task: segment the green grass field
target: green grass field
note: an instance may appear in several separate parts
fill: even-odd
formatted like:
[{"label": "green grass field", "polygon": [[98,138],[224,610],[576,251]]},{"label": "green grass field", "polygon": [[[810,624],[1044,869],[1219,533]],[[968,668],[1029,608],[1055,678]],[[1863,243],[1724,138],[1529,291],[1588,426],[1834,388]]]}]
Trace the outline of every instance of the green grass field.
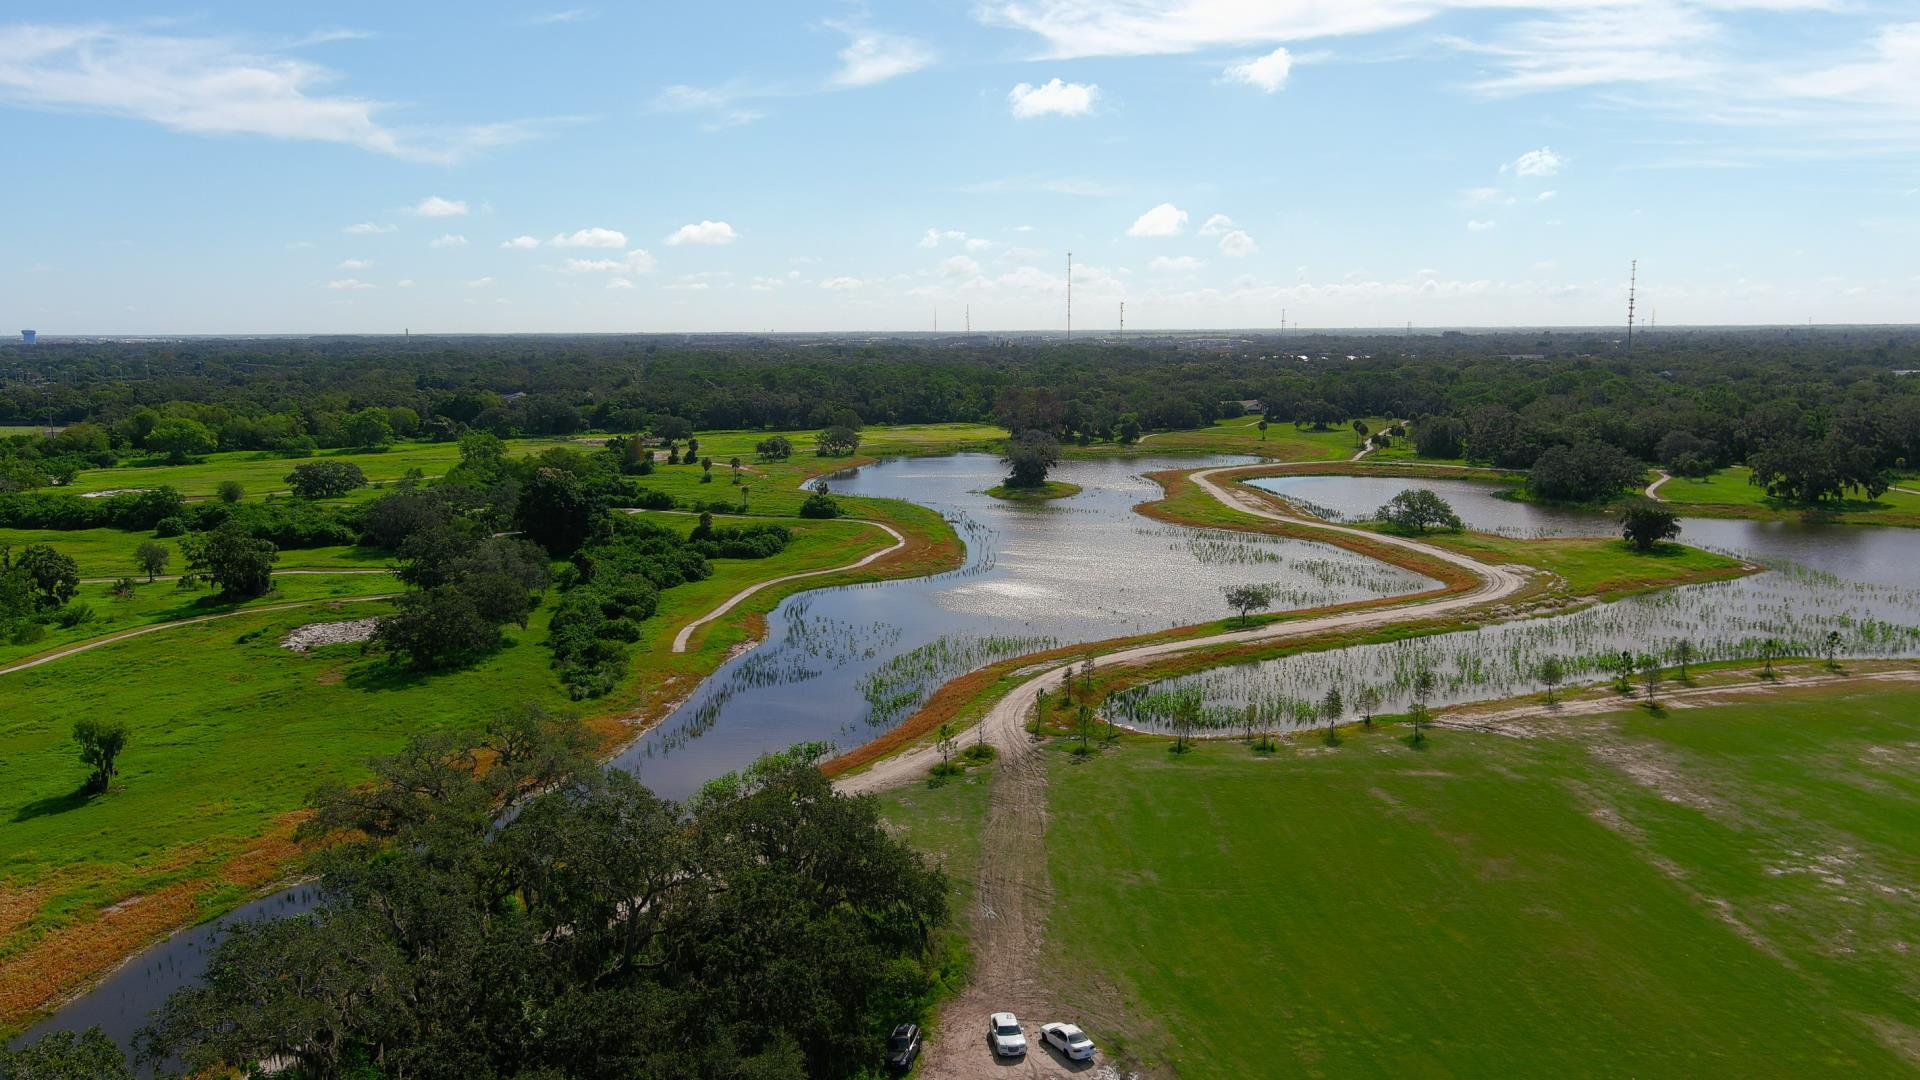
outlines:
[{"label": "green grass field", "polygon": [[[637,650],[633,676],[616,694],[581,706],[566,700],[543,646],[551,602],[536,613],[528,630],[507,627],[507,645],[469,670],[428,676],[397,671],[351,644],[297,654],[278,647],[286,632],[305,623],[376,615],[390,609],[383,601],[256,613],[159,631],[0,677],[0,910],[0,1027],[60,985],[70,985],[180,919],[214,915],[246,897],[251,881],[235,881],[237,864],[270,881],[292,851],[271,846],[277,823],[302,806],[318,782],[364,777],[367,758],[396,749],[411,732],[476,724],[501,710],[530,700],[553,710],[611,717],[653,703],[655,694],[686,691],[750,633],[749,622],[797,588],[832,582],[827,578],[764,590],[698,635],[685,655],[668,651],[673,632],[749,583],[787,574],[844,565],[893,542],[881,531],[856,520],[788,521],[795,539],[782,554],[766,560],[714,560],[711,578],[667,591]],[[115,792],[86,801],[74,795],[86,771],[67,736],[76,718],[125,715],[133,730]],[[200,596],[158,583],[141,587],[133,601],[115,602],[94,596],[103,586],[82,587],[101,618],[23,650],[0,646],[0,659],[102,634],[129,624],[203,612],[171,610]],[[398,591],[389,575],[280,576],[278,593],[254,604],[322,598],[344,588],[358,594]],[[153,921],[117,938],[102,914],[149,896],[171,897],[172,907],[155,906]],[[910,533],[933,533],[945,528],[933,512],[908,507],[895,519]],[[696,523],[690,515],[646,515],[683,531]]]},{"label": "green grass field", "polygon": [[[261,451],[234,451],[211,454],[197,462],[181,465],[130,465],[82,471],[70,486],[59,490],[78,493],[171,486],[189,498],[212,497],[223,480],[238,480],[251,498],[287,490],[286,477],[295,466],[311,461],[344,460],[358,465],[371,483],[399,480],[411,469],[419,468],[426,477],[440,476],[458,462],[459,451],[456,443],[400,443],[380,452],[322,451],[308,458],[290,458]],[[554,446],[592,447],[566,439],[511,439],[506,444],[509,456],[532,454]]]},{"label": "green grass field", "polygon": [[[17,550],[33,544],[45,544],[76,560],[82,579],[111,579],[129,575],[144,581],[144,573],[136,570],[134,553],[142,543],[152,541],[166,546],[171,553],[167,573],[178,574],[184,565],[177,538],[159,540],[148,533],[108,529],[68,530],[0,529],[0,546]],[[391,561],[391,554],[380,550],[354,546],[331,546],[314,548],[282,550],[276,570],[325,568],[378,569]]]},{"label": "green grass field", "polygon": [[[1477,1075],[1751,1076],[1912,1074],[1920,1011],[1920,970],[1909,953],[1920,932],[1920,691],[1856,688],[1651,714],[1639,710],[1575,719],[1538,738],[1438,730],[1425,751],[1410,750],[1398,725],[1350,735],[1335,749],[1309,735],[1264,758],[1231,741],[1172,756],[1164,739],[1136,738],[1084,765],[1060,753],[1050,763],[1051,949],[1038,961],[1064,1010],[1123,1011],[1132,1030],[1090,1034],[1123,1040],[1141,1060],[1187,1077]],[[937,800],[966,794],[920,791],[901,813],[912,836],[965,853],[966,828],[947,822]]]},{"label": "green grass field", "polygon": [[[1750,483],[1750,470],[1740,466],[1726,468],[1700,480],[1675,477],[1661,486],[1657,493],[1661,500],[1682,507],[1707,506],[1729,506],[1793,512],[1802,508],[1769,497],[1764,488]],[[1888,491],[1876,500],[1849,499],[1832,507],[1833,512],[1850,515],[1870,515],[1890,512],[1908,515],[1920,515],[1920,497],[1900,491]]]},{"label": "green grass field", "polygon": [[[1258,416],[1242,416],[1200,429],[1151,433],[1132,448],[1113,444],[1100,444],[1086,448],[1066,447],[1068,454],[1128,454],[1178,452],[1199,452],[1255,455],[1290,461],[1346,459],[1360,448],[1350,428],[1341,427],[1323,431],[1299,430],[1289,423],[1271,423],[1264,435],[1257,429]],[[1378,430],[1390,422],[1379,418],[1366,418],[1370,430]]]}]

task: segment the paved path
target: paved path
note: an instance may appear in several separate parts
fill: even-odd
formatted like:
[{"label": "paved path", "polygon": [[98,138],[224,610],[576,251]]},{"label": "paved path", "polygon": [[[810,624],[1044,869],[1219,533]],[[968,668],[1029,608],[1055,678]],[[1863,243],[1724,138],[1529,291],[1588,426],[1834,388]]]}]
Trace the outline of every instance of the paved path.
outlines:
[{"label": "paved path", "polygon": [[[1065,1076],[1085,1070],[1053,1055],[1038,1045],[1037,1024],[1070,1018],[1098,1034],[1126,1026],[1116,1003],[1107,1012],[1095,1006],[1072,1017],[1053,1016],[1055,1006],[1035,962],[1043,952],[1046,918],[1052,899],[1046,848],[1047,810],[1046,763],[1024,723],[1040,692],[1058,693],[1077,662],[1051,662],[1000,699],[983,719],[978,736],[996,747],[997,755],[975,892],[975,972],[967,987],[943,1009],[918,1075],[933,1077]],[[1389,543],[1472,571],[1482,582],[1473,589],[1390,607],[1358,610],[1203,637],[1136,646],[1093,658],[1094,667],[1135,664],[1190,650],[1303,637],[1333,630],[1390,624],[1499,601],[1518,592],[1533,576],[1525,568],[1489,565],[1422,542],[1307,519],[1282,512],[1257,495],[1214,479],[1223,468],[1192,473],[1191,480],[1223,504],[1261,518]],[[938,755],[934,747],[913,748],[835,783],[845,793],[871,792],[922,781]],[[985,1017],[1006,1008],[1023,1018],[1032,1050],[1017,1066],[996,1062],[984,1039]]]},{"label": "paved path", "polygon": [[286,603],[238,609],[233,611],[153,624],[116,633],[70,646],[35,658],[0,668],[0,676],[25,670],[97,648],[143,635],[211,621],[245,615],[343,603],[364,602],[395,599],[399,594],[381,594],[368,596],[344,597]]},{"label": "paved path", "polygon": [[891,526],[875,521],[863,519],[853,519],[882,530],[894,538],[892,545],[871,553],[856,561],[845,565],[787,575],[754,584],[738,592],[707,614],[683,627],[675,637],[670,650],[674,653],[686,653],[692,633],[699,628],[723,616],[744,600],[765,588],[791,581],[857,569],[868,565],[904,547],[906,543],[905,537]]}]

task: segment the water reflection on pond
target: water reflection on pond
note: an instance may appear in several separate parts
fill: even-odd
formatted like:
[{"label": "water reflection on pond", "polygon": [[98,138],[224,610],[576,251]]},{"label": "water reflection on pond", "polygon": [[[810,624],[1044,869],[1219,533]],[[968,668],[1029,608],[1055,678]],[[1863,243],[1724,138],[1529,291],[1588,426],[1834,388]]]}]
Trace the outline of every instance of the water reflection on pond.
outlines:
[{"label": "water reflection on pond", "polygon": [[683,797],[711,777],[802,740],[826,740],[850,748],[885,730],[945,680],[999,657],[1200,622],[1226,615],[1221,586],[1257,581],[1275,586],[1280,609],[1416,592],[1434,586],[1430,580],[1327,545],[1225,530],[1199,530],[1157,523],[1133,512],[1134,504],[1160,497],[1160,488],[1141,474],[1160,469],[1249,463],[1246,457],[1161,457],[1067,462],[1053,476],[1083,488],[1071,498],[1035,504],[1003,502],[983,495],[1005,472],[991,455],[893,459],[831,479],[835,492],[907,499],[937,510],[954,523],[969,549],[963,567],[939,576],[810,592],[787,600],[770,616],[767,642],[725,666],[671,717],[617,760],[664,796]]}]

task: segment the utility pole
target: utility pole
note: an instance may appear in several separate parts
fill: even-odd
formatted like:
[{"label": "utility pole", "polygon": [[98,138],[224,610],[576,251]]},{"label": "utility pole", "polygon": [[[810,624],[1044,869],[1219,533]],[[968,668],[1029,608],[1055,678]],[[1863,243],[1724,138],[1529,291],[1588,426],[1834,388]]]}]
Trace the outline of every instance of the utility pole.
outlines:
[{"label": "utility pole", "polygon": [[1637,283],[1637,258],[1630,264],[1630,277],[1629,300],[1627,318],[1626,351],[1631,355],[1635,312],[1635,306]]}]

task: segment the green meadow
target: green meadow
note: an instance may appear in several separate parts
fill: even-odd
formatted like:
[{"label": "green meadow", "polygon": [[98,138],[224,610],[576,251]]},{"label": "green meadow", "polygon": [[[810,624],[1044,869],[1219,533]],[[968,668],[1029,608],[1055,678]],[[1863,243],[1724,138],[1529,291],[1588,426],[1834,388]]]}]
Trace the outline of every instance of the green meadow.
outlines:
[{"label": "green meadow", "polygon": [[[1912,1074],[1920,1022],[1920,907],[1920,691],[1853,688],[1654,713],[1638,709],[1556,722],[1522,737],[1439,729],[1416,751],[1399,724],[1348,732],[1337,747],[1303,735],[1266,757],[1237,742],[1208,742],[1184,756],[1168,753],[1167,740],[1134,736],[1084,764],[1062,752],[1050,756],[1047,852],[1054,891],[1047,952],[1037,963],[1063,1012],[1127,1017],[1118,1030],[1089,1033],[1126,1047],[1134,1062],[1186,1077],[1303,1076],[1775,1076]],[[968,858],[966,790],[933,789],[902,798],[893,813],[916,839]]]}]

